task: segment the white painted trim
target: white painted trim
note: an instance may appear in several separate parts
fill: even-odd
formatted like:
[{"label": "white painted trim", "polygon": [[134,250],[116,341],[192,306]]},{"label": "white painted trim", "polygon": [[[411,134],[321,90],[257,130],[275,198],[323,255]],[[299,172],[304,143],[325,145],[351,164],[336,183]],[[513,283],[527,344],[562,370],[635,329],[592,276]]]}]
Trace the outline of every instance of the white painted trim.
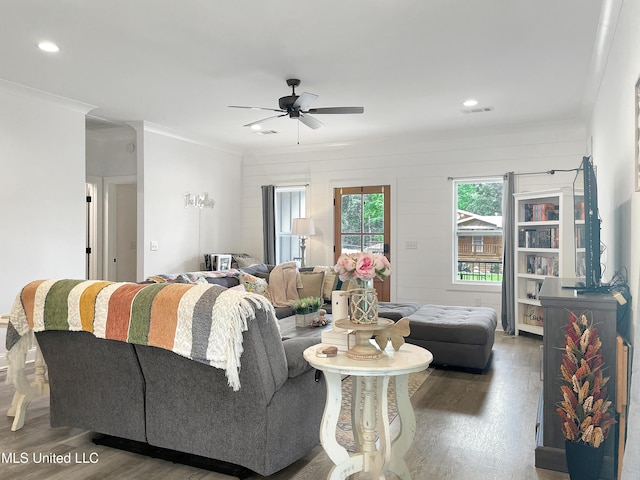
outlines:
[{"label": "white painted trim", "polygon": [[92,221],[88,228],[91,229],[90,235],[92,240],[90,245],[92,253],[89,279],[100,279],[104,277],[102,276],[104,260],[103,247],[103,199],[104,195],[103,188],[103,177],[87,176],[86,183],[92,186],[93,190],[91,210],[91,217]]},{"label": "white painted trim", "polygon": [[[157,134],[182,141],[215,149],[229,154],[240,155],[241,151],[233,146],[232,145],[214,141],[210,139],[199,137],[195,135],[187,134],[171,128],[161,125],[146,121],[142,121],[142,127],[144,132]],[[139,122],[132,122],[128,124],[137,129]]]},{"label": "white painted trim", "polygon": [[68,109],[73,110],[85,114],[96,108],[96,106],[46,92],[19,84],[2,79],[0,79],[0,89],[10,94],[26,96],[53,103]]}]

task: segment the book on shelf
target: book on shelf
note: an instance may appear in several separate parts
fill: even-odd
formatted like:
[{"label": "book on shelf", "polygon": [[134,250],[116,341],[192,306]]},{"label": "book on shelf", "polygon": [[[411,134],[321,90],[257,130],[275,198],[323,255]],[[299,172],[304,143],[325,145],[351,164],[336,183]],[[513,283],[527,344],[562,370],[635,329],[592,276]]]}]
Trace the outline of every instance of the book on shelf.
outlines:
[{"label": "book on shelf", "polygon": [[542,287],[542,283],[541,281],[533,280],[527,280],[526,289],[527,287],[527,295],[526,295],[528,299],[533,299],[537,300],[539,297],[539,293]]},{"label": "book on shelf", "polygon": [[585,248],[585,238],[584,231],[585,233],[584,225],[580,225],[575,227],[575,244],[576,248]]},{"label": "book on shelf", "polygon": [[558,227],[552,227],[550,228],[535,229],[521,228],[519,231],[519,246],[522,248],[559,248],[559,242]]},{"label": "book on shelf", "polygon": [[554,256],[552,257],[533,255],[527,255],[526,261],[527,267],[527,273],[546,276],[559,276],[559,267],[558,258]]},{"label": "book on shelf", "polygon": [[559,206],[552,203],[526,203],[524,206],[524,221],[551,221],[559,219]]}]

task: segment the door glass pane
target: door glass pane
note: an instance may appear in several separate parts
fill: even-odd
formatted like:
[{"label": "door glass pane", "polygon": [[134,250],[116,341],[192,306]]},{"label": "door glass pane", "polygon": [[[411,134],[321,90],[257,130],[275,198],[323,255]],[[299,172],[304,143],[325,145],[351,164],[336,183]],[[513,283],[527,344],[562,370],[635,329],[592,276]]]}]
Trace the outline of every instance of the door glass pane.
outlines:
[{"label": "door glass pane", "polygon": [[346,195],[342,195],[341,208],[341,233],[360,233],[362,230],[362,222],[361,218],[362,212],[362,194],[350,194]]},{"label": "door glass pane", "polygon": [[361,239],[361,235],[341,235],[341,253],[351,253],[358,252],[362,251]]},{"label": "door glass pane", "polygon": [[371,253],[384,253],[384,240],[383,235],[379,234],[380,235],[363,235],[364,251]]},{"label": "door glass pane", "polygon": [[384,193],[375,193],[373,194],[363,194],[363,233],[384,232]]}]

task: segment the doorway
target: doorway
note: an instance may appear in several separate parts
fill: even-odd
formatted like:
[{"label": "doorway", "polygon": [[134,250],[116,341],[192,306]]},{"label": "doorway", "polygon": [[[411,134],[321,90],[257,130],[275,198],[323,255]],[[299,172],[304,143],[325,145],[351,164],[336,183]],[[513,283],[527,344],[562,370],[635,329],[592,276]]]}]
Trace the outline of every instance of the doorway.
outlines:
[{"label": "doorway", "polygon": [[[342,253],[351,253],[363,251],[374,253],[383,253],[391,262],[390,229],[390,185],[370,186],[338,188],[334,188],[334,263]],[[376,278],[374,282],[379,301],[390,301],[390,282],[380,280]]]},{"label": "doorway", "polygon": [[102,178],[96,177],[87,177],[85,185],[86,205],[86,261],[85,265],[86,269],[85,273],[86,279],[91,279],[93,280],[102,278],[102,254],[100,236],[102,229]]},{"label": "doorway", "polygon": [[107,280],[119,282],[137,282],[137,185],[135,176],[123,176],[121,177],[105,177],[104,181],[105,187],[105,236],[105,253],[103,270]]}]

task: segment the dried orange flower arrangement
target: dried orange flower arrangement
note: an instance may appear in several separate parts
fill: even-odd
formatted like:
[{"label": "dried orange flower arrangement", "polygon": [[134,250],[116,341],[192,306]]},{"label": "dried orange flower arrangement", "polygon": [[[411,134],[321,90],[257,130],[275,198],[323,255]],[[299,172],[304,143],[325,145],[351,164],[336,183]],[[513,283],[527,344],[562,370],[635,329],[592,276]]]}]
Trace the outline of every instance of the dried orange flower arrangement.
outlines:
[{"label": "dried orange flower arrangement", "polygon": [[607,400],[607,391],[606,384],[610,378],[603,375],[604,361],[601,348],[602,344],[590,313],[582,313],[579,318],[574,312],[569,312],[569,321],[566,326],[565,348],[561,368],[562,379],[566,384],[561,387],[563,399],[559,404],[557,411],[561,418],[563,434],[567,440],[587,444],[597,449],[606,438],[612,425],[616,423],[613,414],[611,401]]}]

